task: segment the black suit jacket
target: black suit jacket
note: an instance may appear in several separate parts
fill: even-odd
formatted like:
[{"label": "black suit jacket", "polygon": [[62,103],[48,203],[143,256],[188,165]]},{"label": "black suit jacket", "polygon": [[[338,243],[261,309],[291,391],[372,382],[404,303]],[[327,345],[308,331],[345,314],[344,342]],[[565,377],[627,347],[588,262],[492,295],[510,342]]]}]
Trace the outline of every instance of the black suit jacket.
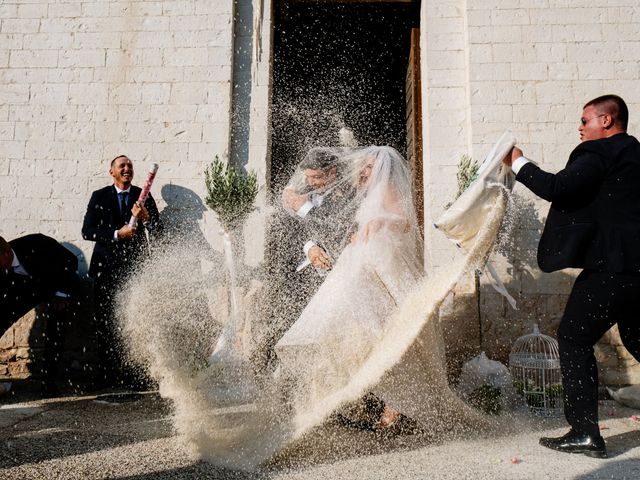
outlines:
[{"label": "black suit jacket", "polygon": [[144,229],[140,223],[135,236],[129,240],[114,240],[114,232],[128,222],[131,216],[131,209],[137,200],[141,192],[140,188],[132,185],[127,200],[128,204],[124,217],[121,213],[116,188],[112,185],[93,192],[88,204],[82,228],[82,235],[85,240],[96,241],[90,262],[89,273],[91,277],[96,278],[100,274],[120,274],[129,269],[144,253],[148,254],[148,243],[145,229],[149,230],[151,236],[156,236],[161,233],[162,227],[157,206],[150,193],[145,203],[150,216],[150,223]]},{"label": "black suit jacket", "polygon": [[525,164],[515,177],[541,198],[552,202],[538,249],[538,262],[541,269],[548,272],[570,267],[611,272],[640,272],[640,144],[634,137],[621,133],[608,138],[584,142],[574,149],[565,168],[556,174],[547,173],[532,163]]},{"label": "black suit jacket", "polygon": [[50,295],[58,291],[68,294],[74,293],[78,285],[77,269],[78,263],[77,257],[53,238],[40,234],[31,234],[13,240],[9,243],[21,264],[41,290]]},{"label": "black suit jacket", "polygon": [[9,241],[10,245],[21,265],[29,273],[28,277],[20,274],[0,272],[0,335],[16,320],[41,303],[48,300],[58,291],[70,295],[76,292],[79,281],[76,273],[78,262],[77,257],[54,239],[42,234],[31,234]]}]

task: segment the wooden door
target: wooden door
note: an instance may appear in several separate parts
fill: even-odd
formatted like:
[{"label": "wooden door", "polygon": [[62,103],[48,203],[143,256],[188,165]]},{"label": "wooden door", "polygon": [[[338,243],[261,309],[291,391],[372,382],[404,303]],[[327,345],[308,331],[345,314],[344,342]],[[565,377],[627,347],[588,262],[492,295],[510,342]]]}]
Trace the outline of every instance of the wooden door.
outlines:
[{"label": "wooden door", "polygon": [[421,232],[424,227],[424,197],[423,174],[422,141],[422,120],[421,97],[420,58],[420,31],[417,27],[411,31],[411,46],[406,78],[406,120],[407,142],[407,156],[412,175],[413,187],[413,198]]}]

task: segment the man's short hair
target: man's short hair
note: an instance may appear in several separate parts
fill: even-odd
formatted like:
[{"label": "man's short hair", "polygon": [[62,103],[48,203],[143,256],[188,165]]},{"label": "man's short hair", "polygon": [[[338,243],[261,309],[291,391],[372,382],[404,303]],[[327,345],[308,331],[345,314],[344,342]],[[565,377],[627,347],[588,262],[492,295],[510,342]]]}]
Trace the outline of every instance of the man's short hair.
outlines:
[{"label": "man's short hair", "polygon": [[334,167],[337,167],[338,161],[338,157],[332,149],[324,147],[315,147],[310,150],[302,161],[299,166],[302,169],[324,170],[328,170]]},{"label": "man's short hair", "polygon": [[596,98],[585,104],[583,108],[590,106],[593,106],[602,111],[610,115],[614,118],[614,122],[618,121],[625,132],[627,129],[629,114],[628,108],[625,102],[621,97],[611,94],[607,94]]},{"label": "man's short hair", "polygon": [[125,158],[129,159],[130,158],[126,155],[122,154],[113,158],[110,164],[111,169],[115,164],[116,160],[120,158]]},{"label": "man's short hair", "polygon": [[0,238],[0,253],[3,252],[7,251],[10,247],[10,245],[1,235]]}]

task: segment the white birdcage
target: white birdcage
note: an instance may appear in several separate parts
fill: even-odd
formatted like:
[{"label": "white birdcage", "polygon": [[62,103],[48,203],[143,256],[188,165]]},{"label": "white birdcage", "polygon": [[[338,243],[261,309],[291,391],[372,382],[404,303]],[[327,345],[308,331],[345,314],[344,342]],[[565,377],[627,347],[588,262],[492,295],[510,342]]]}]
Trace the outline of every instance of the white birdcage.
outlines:
[{"label": "white birdcage", "polygon": [[534,324],[533,333],[521,337],[516,340],[509,356],[509,366],[515,390],[523,399],[523,403],[534,413],[546,416],[553,416],[561,414],[563,410],[563,392],[560,365],[558,343],[554,338],[540,333],[538,326]]}]

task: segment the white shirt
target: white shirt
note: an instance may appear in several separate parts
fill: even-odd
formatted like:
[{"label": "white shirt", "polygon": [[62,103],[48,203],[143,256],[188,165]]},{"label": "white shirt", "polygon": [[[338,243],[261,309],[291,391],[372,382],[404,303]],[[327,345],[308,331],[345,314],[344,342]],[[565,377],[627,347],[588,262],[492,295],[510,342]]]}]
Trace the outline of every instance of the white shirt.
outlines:
[{"label": "white shirt", "polygon": [[312,208],[321,206],[323,202],[325,197],[328,192],[321,193],[323,194],[312,193],[309,200],[306,201],[295,213],[302,218],[303,218],[307,215]]},{"label": "white shirt", "polygon": [[[302,218],[305,218],[308,213],[314,208],[321,206],[328,192],[328,190],[321,194],[317,193],[313,193],[310,195],[310,199],[305,202],[296,212],[297,215]],[[317,244],[314,241],[310,240],[304,244],[303,249],[306,258],[303,262],[299,264],[296,270],[298,272],[302,270],[307,267],[311,263],[308,257],[308,253],[311,248]]]},{"label": "white shirt", "polygon": [[513,162],[511,166],[512,171],[517,175],[520,170],[526,163],[530,163],[531,161],[525,157],[521,156],[514,161]]},{"label": "white shirt", "polygon": [[16,254],[12,248],[13,258],[12,264],[11,266],[14,272],[21,275],[28,276],[30,277],[29,273],[26,270],[22,265],[19,260]]}]

